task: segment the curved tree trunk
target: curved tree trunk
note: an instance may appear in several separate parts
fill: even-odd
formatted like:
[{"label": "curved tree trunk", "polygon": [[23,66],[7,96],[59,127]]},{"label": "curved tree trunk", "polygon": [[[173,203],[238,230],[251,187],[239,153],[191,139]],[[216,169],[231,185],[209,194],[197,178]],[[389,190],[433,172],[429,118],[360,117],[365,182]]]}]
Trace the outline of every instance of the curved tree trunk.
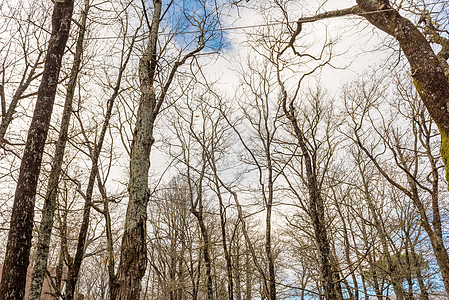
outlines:
[{"label": "curved tree trunk", "polygon": [[25,285],[31,245],[35,200],[37,185],[45,143],[48,132],[62,60],[69,33],[74,4],[73,0],[65,0],[55,2],[52,18],[52,32],[47,51],[42,79],[38,91],[37,100],[29,130],[21,165],[14,201],[9,232],[2,280],[0,288],[0,298],[5,300],[10,299],[22,300],[25,292]]},{"label": "curved tree trunk", "polygon": [[[439,128],[441,135],[441,153],[446,171],[446,177],[449,181],[449,84],[448,79],[444,72],[445,67],[434,52],[431,46],[425,37],[411,21],[403,17],[394,9],[390,6],[389,1],[383,0],[372,1],[364,0],[358,0],[357,2],[363,16],[372,24],[383,31],[392,36],[398,41],[401,48],[407,58],[411,68],[411,74],[413,78],[415,86],[420,96],[431,116]],[[444,285],[448,291],[449,286]],[[371,13],[376,11],[379,13]]]}]

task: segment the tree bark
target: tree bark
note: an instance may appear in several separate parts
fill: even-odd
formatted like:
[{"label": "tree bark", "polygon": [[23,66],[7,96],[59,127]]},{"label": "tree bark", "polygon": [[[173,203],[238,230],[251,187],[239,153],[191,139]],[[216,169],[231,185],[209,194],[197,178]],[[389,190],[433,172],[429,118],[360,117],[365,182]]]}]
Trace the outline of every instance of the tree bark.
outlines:
[{"label": "tree bark", "polygon": [[[234,291],[232,271],[232,261],[231,252],[232,250],[230,246],[229,249],[227,245],[226,226],[226,208],[223,204],[223,201],[218,180],[215,178],[214,182],[217,196],[219,200],[220,222],[221,227],[222,243],[226,265],[227,280],[228,298],[230,300],[234,300]],[[213,173],[214,171],[214,176],[217,176],[215,168],[214,168]],[[214,163],[213,166],[215,167]]]},{"label": "tree bark", "polygon": [[77,41],[73,64],[67,89],[66,97],[60,127],[59,136],[55,148],[55,154],[53,160],[49,178],[38,236],[38,243],[36,247],[36,261],[32,273],[30,291],[28,298],[30,300],[36,300],[40,299],[42,289],[42,285],[47,271],[47,264],[52,230],[57,197],[59,180],[62,168],[66,144],[68,139],[68,133],[77,78],[80,68],[83,50],[84,36],[86,30],[87,16],[90,5],[88,0],[85,0],[85,6],[81,16],[80,29]]},{"label": "tree bark", "polygon": [[[272,209],[274,194],[274,187],[273,170],[271,153],[270,146],[270,142],[266,140],[265,150],[267,162],[268,176],[268,196],[267,198],[264,193],[264,198],[266,197],[266,213],[265,248],[266,255],[268,263],[269,287],[268,293],[270,300],[276,300],[276,284],[275,277],[274,260],[272,252],[271,231],[271,223]],[[265,122],[267,121],[265,118]]]},{"label": "tree bark", "polygon": [[69,33],[74,4],[74,0],[56,1],[55,3],[52,18],[52,31],[47,51],[41,83],[38,90],[37,100],[29,130],[21,165],[14,200],[6,251],[3,275],[0,290],[0,299],[23,299],[25,291],[25,284],[31,244],[35,201],[37,185],[46,138],[48,133],[62,59]]},{"label": "tree bark", "polygon": [[162,0],[153,0],[153,14],[149,37],[149,41],[139,62],[140,96],[140,101],[137,113],[136,123],[133,133],[133,139],[131,147],[129,190],[129,198],[125,222],[125,228],[122,240],[119,268],[117,274],[116,289],[113,293],[117,299],[139,299],[141,287],[141,280],[145,272],[147,257],[146,234],[147,205],[149,200],[148,175],[150,164],[150,156],[151,148],[154,142],[153,131],[155,122],[168,90],[179,67],[206,47],[202,31],[200,34],[197,48],[183,56],[180,60],[175,62],[158,97],[155,91],[155,82],[158,50],[157,46],[159,26],[161,20]]},{"label": "tree bark", "polygon": [[250,269],[251,263],[251,258],[250,260],[251,253],[250,255],[249,251],[246,251],[245,258],[245,279],[246,283],[245,300],[251,300],[252,298],[253,278],[252,279],[253,274],[251,268]]},{"label": "tree bark", "polygon": [[[210,240],[209,235],[206,224],[205,224],[203,207],[203,182],[205,175],[206,167],[206,163],[203,163],[198,180],[195,184],[196,190],[195,194],[194,187],[192,183],[192,177],[190,174],[190,166],[187,172],[187,177],[189,189],[190,205],[191,205],[190,210],[197,220],[200,228],[202,240],[202,244],[200,244],[201,251],[204,257],[204,261],[206,266],[206,278],[207,300],[214,300],[213,288],[212,273],[212,264],[210,256]],[[206,162],[207,158],[207,150],[203,148],[202,157],[202,161]],[[196,193],[196,199],[194,199],[195,195]]]},{"label": "tree bark", "polygon": [[154,122],[157,114],[156,108],[157,101],[153,85],[156,66],[157,43],[162,4],[161,0],[154,0],[154,9],[149,42],[139,63],[139,72],[141,96],[137,114],[137,119],[133,135],[131,151],[129,191],[129,199],[121,248],[120,261],[116,281],[116,290],[112,294],[116,295],[116,299],[131,300],[140,298],[141,280],[146,270],[147,258],[146,232],[147,206],[149,198],[148,179],[148,173],[150,165],[150,151],[154,142],[153,131]]}]

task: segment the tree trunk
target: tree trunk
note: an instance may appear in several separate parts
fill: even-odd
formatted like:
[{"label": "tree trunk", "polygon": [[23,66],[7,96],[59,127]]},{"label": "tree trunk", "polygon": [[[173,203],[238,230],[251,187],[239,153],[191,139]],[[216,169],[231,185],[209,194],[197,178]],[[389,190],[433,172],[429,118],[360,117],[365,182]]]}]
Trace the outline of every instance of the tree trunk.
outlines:
[{"label": "tree trunk", "polygon": [[[196,191],[194,194],[194,186],[192,183],[192,178],[190,174],[190,167],[187,173],[187,177],[189,189],[190,203],[190,210],[197,220],[200,228],[202,240],[202,244],[200,244],[200,248],[204,257],[204,261],[206,266],[206,278],[207,300],[214,300],[213,292],[212,271],[212,264],[210,256],[210,240],[208,231],[204,220],[203,203],[203,180],[205,176],[206,164],[204,163],[199,174],[198,181],[195,183]],[[203,147],[202,157],[202,161],[206,162],[207,158],[207,151]],[[194,196],[196,193],[196,199],[194,201]]]},{"label": "tree trunk", "polygon": [[[398,300],[403,300],[405,294],[402,283],[403,280],[400,277],[397,262],[393,262],[388,245],[387,234],[385,233],[381,218],[377,212],[377,208],[373,202],[369,189],[369,182],[364,171],[359,164],[359,169],[362,180],[363,189],[366,202],[369,210],[373,216],[374,226],[375,227],[380,239],[383,252],[388,264],[388,274],[390,275],[390,279],[394,289],[395,295]],[[398,257],[399,257],[400,253],[397,253]]]},{"label": "tree trunk", "polygon": [[55,153],[49,178],[38,236],[38,243],[36,247],[36,260],[31,277],[31,284],[28,300],[39,300],[41,294],[43,282],[46,274],[48,257],[55,210],[58,190],[59,178],[61,173],[66,144],[67,140],[73,101],[77,78],[80,68],[83,50],[84,36],[86,28],[87,16],[90,5],[88,0],[85,0],[85,6],[81,16],[80,29],[76,45],[73,65],[71,70],[70,79],[67,87],[67,91],[58,139],[55,148]]},{"label": "tree trunk", "polygon": [[283,106],[283,110],[290,122],[302,153],[304,160],[308,197],[309,202],[308,213],[311,219],[314,232],[314,237],[317,245],[319,266],[324,294],[325,299],[342,299],[342,295],[338,291],[339,282],[335,281],[332,266],[330,244],[326,228],[324,204],[318,184],[317,172],[314,168],[317,164],[313,159],[314,157],[307,147],[305,138],[297,120],[293,102],[287,106],[287,93],[279,77],[278,81],[281,87],[282,99],[281,105]]},{"label": "tree trunk", "polygon": [[203,238],[203,244],[201,248],[202,248],[204,259],[206,266],[206,277],[207,299],[209,300],[213,300],[214,298],[213,294],[212,275],[212,264],[209,252],[210,244],[209,240],[210,240],[201,212],[201,217],[200,214],[195,214],[198,220],[200,226],[201,232],[201,234]]},{"label": "tree trunk", "polygon": [[52,17],[52,32],[47,51],[42,79],[38,92],[34,114],[30,126],[21,165],[14,201],[7,244],[3,274],[0,290],[0,299],[11,299],[23,300],[24,295],[27,270],[31,245],[35,199],[43,152],[48,132],[62,59],[69,33],[74,0],[56,1]]},{"label": "tree trunk", "polygon": [[252,298],[252,294],[253,282],[251,266],[251,261],[250,257],[251,255],[247,249],[245,256],[245,264],[246,268],[245,269],[246,285],[245,300],[251,300]]},{"label": "tree trunk", "polygon": [[267,140],[266,151],[266,158],[268,162],[268,196],[266,199],[266,214],[265,249],[268,265],[269,285],[268,296],[270,300],[276,300],[276,284],[275,277],[274,260],[272,252],[271,231],[271,222],[273,199],[274,195],[273,178],[273,170],[272,161],[269,142]]},{"label": "tree trunk", "polygon": [[220,182],[219,182],[217,170],[215,162],[215,153],[208,153],[208,159],[214,176],[214,180],[215,192],[218,198],[219,202],[220,223],[222,242],[223,251],[226,262],[227,284],[228,300],[234,300],[234,292],[232,262],[232,258],[231,254],[232,250],[232,240],[229,249],[227,244],[226,225],[227,220],[226,217],[226,208],[223,203],[223,199],[222,194],[220,188]]},{"label": "tree trunk", "polygon": [[156,97],[153,85],[156,65],[157,42],[162,4],[160,0],[154,0],[154,9],[149,42],[139,63],[139,72],[141,95],[131,149],[129,192],[129,199],[121,248],[120,261],[116,279],[117,289],[112,294],[116,295],[116,299],[133,300],[140,298],[141,280],[146,270],[147,258],[146,232],[147,204],[149,199],[148,178],[148,173],[150,165],[150,151],[154,142],[153,133],[154,122],[157,114],[156,105]]},{"label": "tree trunk", "polygon": [[[235,248],[234,254],[235,258],[234,260],[235,264],[234,270],[235,274],[234,276],[235,280],[235,288],[236,300],[242,300],[241,276],[240,265],[240,256],[241,258],[240,247],[239,238],[240,238],[238,229],[238,225],[237,223],[235,230],[236,231]],[[232,246],[232,240],[231,242],[231,248]],[[230,250],[232,251],[232,247]]]},{"label": "tree trunk", "polygon": [[420,294],[419,299],[422,300],[428,300],[429,298],[429,294],[422,275],[421,268],[421,263],[418,259],[418,257],[415,251],[415,249],[412,243],[410,242],[411,255],[412,261],[412,265],[415,266],[416,270],[416,276],[420,290]]},{"label": "tree trunk", "polygon": [[55,289],[54,294],[57,294],[61,292],[61,285],[63,277],[64,265],[64,252],[62,242],[61,244],[61,248],[60,248],[58,260],[56,268],[55,277]]},{"label": "tree trunk", "polygon": [[219,199],[220,215],[220,220],[222,239],[222,244],[225,258],[226,262],[227,282],[228,290],[228,299],[233,300],[234,298],[233,276],[232,275],[232,262],[231,253],[232,249],[227,247],[226,228],[226,208],[223,204],[223,200],[220,192],[218,183],[216,180],[215,185],[216,183],[217,194]]},{"label": "tree trunk", "polygon": [[112,232],[112,222],[110,214],[109,205],[109,200],[106,193],[106,190],[99,176],[97,176],[97,184],[103,199],[103,214],[105,218],[105,227],[107,243],[108,259],[108,275],[109,283],[108,281],[109,289],[109,299],[115,299],[117,295],[113,294],[117,291],[116,285],[115,264],[114,250],[113,246],[114,244]]},{"label": "tree trunk", "polygon": [[[359,299],[359,291],[357,279],[356,280],[355,266],[354,266],[350,256],[350,243],[348,235],[348,231],[352,231],[351,225],[349,222],[349,229],[347,226],[345,218],[341,210],[339,202],[335,204],[336,208],[341,221],[343,232],[344,250],[344,254],[349,271],[351,275],[354,287],[351,287],[349,283],[347,283],[347,290],[349,295],[349,299],[355,299],[353,300]],[[334,194],[334,199],[337,199],[337,195]]]}]

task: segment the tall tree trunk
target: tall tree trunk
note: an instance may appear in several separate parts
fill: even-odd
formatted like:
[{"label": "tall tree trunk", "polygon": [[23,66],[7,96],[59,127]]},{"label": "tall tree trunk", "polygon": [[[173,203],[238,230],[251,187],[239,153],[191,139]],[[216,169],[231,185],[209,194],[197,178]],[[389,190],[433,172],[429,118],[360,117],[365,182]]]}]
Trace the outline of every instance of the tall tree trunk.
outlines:
[{"label": "tall tree trunk", "polygon": [[54,294],[57,294],[61,292],[61,285],[63,277],[64,265],[64,252],[62,242],[61,244],[58,259],[58,260],[55,273],[55,290]]},{"label": "tall tree trunk", "polygon": [[[344,216],[340,207],[339,203],[336,203],[336,208],[342,224],[343,233],[344,249],[344,253],[347,265],[352,278],[353,283],[354,287],[351,287],[348,282],[347,289],[350,299],[355,299],[353,300],[359,299],[359,290],[358,283],[356,278],[355,267],[351,259],[350,254],[350,243],[348,233],[350,229],[352,231],[351,225],[349,220],[349,229],[347,224]],[[334,192],[334,199],[338,199],[336,194]]]},{"label": "tall tree trunk", "polygon": [[[405,293],[403,287],[403,280],[401,277],[399,267],[399,262],[394,262],[392,258],[393,255],[390,252],[388,244],[388,239],[381,220],[381,217],[377,211],[378,209],[375,204],[370,192],[369,184],[369,180],[365,171],[365,166],[362,166],[362,162],[358,162],[359,171],[362,181],[362,186],[364,195],[364,199],[373,218],[373,223],[376,230],[380,239],[382,250],[388,264],[388,273],[390,277],[394,290],[396,298],[400,300],[404,300]],[[397,253],[399,258],[400,253]]]},{"label": "tall tree trunk", "polygon": [[428,300],[429,298],[429,294],[422,275],[421,268],[422,267],[417,254],[416,254],[414,246],[410,240],[410,248],[412,261],[412,265],[416,268],[416,276],[420,290],[420,294],[419,299],[422,300]]},{"label": "tall tree trunk", "polygon": [[116,284],[115,263],[113,239],[112,230],[112,222],[110,214],[109,205],[109,200],[106,193],[106,190],[99,176],[97,176],[97,184],[103,199],[103,214],[105,218],[105,228],[107,241],[108,261],[108,271],[109,299],[115,299],[117,295],[113,294],[117,291]]},{"label": "tall tree trunk", "polygon": [[245,260],[245,279],[246,283],[245,300],[251,300],[252,298],[253,278],[253,276],[251,268],[251,258],[250,260],[251,255],[249,251],[247,250],[246,249]]},{"label": "tall tree trunk", "polygon": [[232,249],[227,247],[226,226],[226,209],[223,204],[223,200],[219,188],[218,181],[215,181],[216,187],[218,192],[217,194],[219,199],[220,215],[220,220],[222,239],[222,243],[226,264],[228,297],[229,300],[234,300],[234,291],[232,271],[232,262],[231,253]]},{"label": "tall tree trunk", "polygon": [[153,131],[155,122],[168,90],[179,67],[206,47],[204,37],[200,32],[197,48],[186,54],[179,60],[175,62],[171,70],[159,96],[156,95],[154,83],[155,83],[158,50],[157,46],[159,26],[161,20],[162,0],[153,0],[153,13],[149,36],[149,41],[139,62],[140,96],[140,101],[137,113],[131,148],[129,191],[129,198],[126,215],[124,232],[122,240],[120,259],[116,280],[116,291],[112,294],[116,295],[116,299],[139,299],[141,287],[141,280],[145,272],[147,257],[146,234],[147,205],[149,200],[148,175],[150,164],[150,156],[151,148],[154,142]]},{"label": "tall tree trunk", "polygon": [[274,260],[272,252],[271,223],[272,209],[274,193],[273,181],[273,171],[272,160],[271,156],[270,145],[266,145],[266,156],[268,163],[268,197],[266,197],[266,215],[265,246],[265,250],[268,263],[269,287],[268,293],[270,300],[276,300],[276,284],[275,277]]},{"label": "tall tree trunk", "polygon": [[229,249],[227,244],[226,225],[227,220],[226,215],[226,208],[223,203],[223,199],[222,194],[220,188],[220,184],[218,176],[217,169],[215,162],[215,154],[208,151],[207,155],[210,166],[214,175],[214,180],[215,192],[218,198],[219,202],[220,224],[223,250],[226,263],[227,283],[228,300],[234,300],[234,292],[232,262],[231,251],[232,253],[232,240]]},{"label": "tall tree trunk", "polygon": [[[197,182],[195,183],[196,191],[194,191],[194,186],[192,183],[193,178],[191,177],[190,167],[188,168],[187,175],[189,190],[190,206],[190,210],[197,220],[200,228],[202,240],[202,244],[200,246],[203,255],[206,268],[206,278],[207,300],[214,300],[213,290],[212,271],[212,263],[210,255],[210,240],[209,235],[206,224],[205,224],[203,207],[203,182],[205,175],[206,168],[206,164],[204,163],[199,173],[199,177]],[[207,158],[207,150],[203,147],[202,157],[202,161],[206,163]],[[195,197],[196,194],[196,200]]]},{"label": "tall tree trunk", "polygon": [[[98,177],[98,163],[103,144],[110,121],[115,100],[118,97],[124,72],[128,63],[134,46],[135,38],[133,38],[126,56],[123,48],[119,70],[113,92],[107,102],[106,114],[103,123],[98,140],[93,149],[89,148],[90,156],[91,154],[92,165],[85,196],[85,202],[83,212],[83,217],[78,237],[78,242],[74,260],[71,266],[68,274],[66,299],[69,300],[73,299],[75,294],[75,287],[78,280],[79,273],[84,254],[87,235],[90,219],[90,209],[92,206],[92,199],[95,180],[98,182],[98,187],[103,198],[104,209],[103,213],[106,219],[106,230],[108,242],[108,248],[110,257],[109,262],[113,262],[111,251],[113,246],[110,245],[112,241],[110,223],[110,216],[107,201],[108,201],[104,185]],[[109,283],[110,287],[115,285],[113,273],[113,266],[109,265]],[[110,293],[114,296],[115,289],[112,289]],[[88,140],[87,136],[82,129],[85,139]]]},{"label": "tall tree trunk", "polygon": [[325,299],[342,299],[342,295],[338,292],[339,288],[337,287],[340,283],[334,280],[334,275],[331,258],[330,241],[327,233],[325,216],[324,203],[318,183],[317,172],[315,168],[316,164],[315,157],[307,147],[305,138],[298,122],[293,102],[287,103],[287,93],[278,73],[278,83],[280,84],[282,96],[281,103],[283,110],[293,129],[304,159],[304,162],[308,196],[309,200],[308,213],[311,219],[314,233],[314,237],[317,245],[319,266],[324,295]]},{"label": "tall tree trunk", "polygon": [[206,267],[206,280],[207,298],[208,300],[212,300],[214,299],[212,275],[212,262],[210,256],[210,240],[207,229],[202,216],[203,214],[195,213],[197,214],[194,213],[198,220],[200,226],[202,238],[203,238],[203,245],[201,246],[203,254]]},{"label": "tall tree trunk", "polygon": [[74,0],[64,0],[55,2],[52,18],[52,30],[46,56],[42,80],[38,90],[37,100],[29,130],[24,152],[22,159],[12,212],[4,265],[2,280],[0,287],[0,298],[5,300],[10,299],[22,300],[24,296],[27,270],[31,245],[35,201],[37,185],[45,143],[48,132],[62,60],[69,33],[74,4]]},{"label": "tall tree trunk", "polygon": [[129,191],[129,200],[126,214],[125,227],[121,247],[120,262],[117,274],[116,289],[113,293],[117,299],[131,300],[140,298],[141,280],[146,270],[147,258],[146,232],[147,204],[149,199],[148,178],[148,173],[150,165],[150,151],[154,142],[153,131],[154,122],[157,114],[156,107],[157,101],[153,85],[156,66],[157,43],[162,4],[161,0],[154,0],[153,18],[150,30],[150,39],[139,64],[139,73],[141,94],[131,148]]},{"label": "tall tree trunk", "polygon": [[[236,224],[235,231],[235,238],[236,236],[235,243],[234,254],[235,258],[233,261],[235,262],[234,271],[233,269],[235,275],[233,276],[235,279],[235,292],[236,296],[235,299],[238,300],[242,300],[241,275],[240,260],[241,256],[239,239],[240,239],[238,228],[238,224]],[[232,246],[232,239],[231,241],[231,248]],[[232,247],[230,250],[232,251]]]},{"label": "tall tree trunk", "polygon": [[55,154],[53,160],[49,178],[38,236],[38,243],[36,247],[36,261],[32,273],[30,291],[28,300],[36,300],[40,299],[42,289],[42,285],[46,274],[48,257],[55,210],[58,190],[59,178],[61,173],[66,144],[68,137],[68,133],[77,78],[80,68],[83,50],[84,36],[86,29],[88,11],[90,7],[89,0],[85,0],[85,4],[81,19],[79,32],[76,45],[73,65],[71,70],[70,79],[67,88],[67,92],[60,127],[59,136],[55,148]]}]

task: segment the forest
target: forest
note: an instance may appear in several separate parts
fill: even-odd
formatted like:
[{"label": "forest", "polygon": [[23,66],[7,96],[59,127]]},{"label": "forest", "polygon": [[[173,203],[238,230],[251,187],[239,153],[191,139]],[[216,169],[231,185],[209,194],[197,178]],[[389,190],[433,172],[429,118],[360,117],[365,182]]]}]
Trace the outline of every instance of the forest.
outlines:
[{"label": "forest", "polygon": [[449,2],[444,0],[110,0],[0,0],[0,300],[62,299],[67,300],[154,300],[240,300],[449,299]]}]

